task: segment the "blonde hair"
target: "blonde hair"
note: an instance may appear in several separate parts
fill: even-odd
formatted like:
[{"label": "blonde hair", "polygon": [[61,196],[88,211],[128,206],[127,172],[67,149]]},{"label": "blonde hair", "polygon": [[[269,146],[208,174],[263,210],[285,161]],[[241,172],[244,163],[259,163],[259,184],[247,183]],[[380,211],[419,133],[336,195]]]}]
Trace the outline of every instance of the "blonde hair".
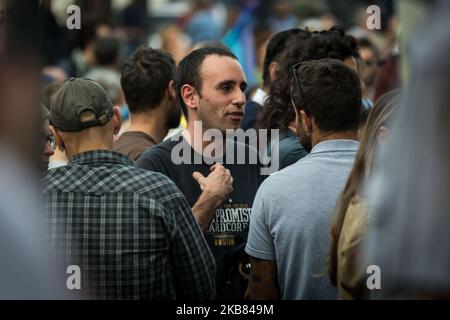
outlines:
[{"label": "blonde hair", "polygon": [[397,108],[400,96],[400,92],[398,90],[387,93],[380,98],[370,112],[361,136],[360,146],[355,161],[353,168],[348,179],[345,187],[337,203],[334,220],[331,230],[331,239],[328,258],[328,269],[331,282],[336,286],[337,284],[337,256],[338,244],[348,206],[353,198],[361,193],[361,190],[364,185],[366,179],[369,175],[371,170],[377,143],[377,133],[381,127],[386,126],[392,115]]}]

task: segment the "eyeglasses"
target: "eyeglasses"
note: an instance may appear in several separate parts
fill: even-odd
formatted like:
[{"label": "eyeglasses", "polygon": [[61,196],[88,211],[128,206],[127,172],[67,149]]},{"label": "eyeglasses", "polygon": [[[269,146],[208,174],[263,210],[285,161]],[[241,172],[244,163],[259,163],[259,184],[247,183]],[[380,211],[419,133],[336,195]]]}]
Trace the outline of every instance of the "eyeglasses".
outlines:
[{"label": "eyeglasses", "polygon": [[[291,67],[292,78],[294,79],[294,86],[296,86],[296,90],[297,89],[300,106],[300,107],[304,108],[306,104],[305,101],[303,92],[302,88],[300,84],[300,79],[298,75],[298,71],[299,67],[305,62],[301,62],[297,63]],[[291,88],[291,97],[293,93],[293,91],[294,87]]]},{"label": "eyeglasses", "polygon": [[48,143],[50,143],[51,148],[54,150],[56,150],[56,138],[51,134],[48,135],[42,134],[41,139],[42,145],[44,146]]}]

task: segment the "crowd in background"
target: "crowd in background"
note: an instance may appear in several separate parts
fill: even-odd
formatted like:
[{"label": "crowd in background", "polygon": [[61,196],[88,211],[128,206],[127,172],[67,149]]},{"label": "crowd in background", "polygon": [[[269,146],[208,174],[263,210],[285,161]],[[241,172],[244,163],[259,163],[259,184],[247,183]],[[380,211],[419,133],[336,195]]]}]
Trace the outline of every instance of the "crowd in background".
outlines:
[{"label": "crowd in background", "polygon": [[[362,52],[367,95],[372,101],[397,85],[398,81],[395,77],[396,60],[398,55],[398,21],[394,13],[394,1],[348,1],[344,4],[337,4],[333,1],[317,1],[313,4],[307,1],[229,1],[193,0],[187,1],[186,10],[176,17],[164,17],[152,16],[151,5],[144,1],[132,1],[125,7],[120,9],[114,6],[114,1],[73,1],[80,6],[82,26],[81,30],[75,31],[66,29],[66,15],[63,7],[57,11],[58,6],[53,1],[43,1],[41,9],[41,21],[43,25],[43,42],[42,53],[44,69],[43,74],[48,77],[48,81],[64,79],[73,76],[79,77],[88,75],[97,79],[100,72],[107,79],[115,104],[125,104],[119,93],[112,94],[118,90],[118,75],[122,64],[140,44],[146,44],[156,49],[160,48],[171,54],[177,63],[190,51],[207,43],[222,42],[234,52],[242,63],[251,87],[262,84],[262,75],[265,45],[270,36],[280,31],[295,27],[307,27],[311,31],[327,30],[336,25],[340,25],[359,40],[365,48]],[[366,11],[368,6],[374,4],[381,8],[381,30],[369,30],[367,24],[369,15]],[[376,83],[375,74],[383,80]],[[58,14],[64,17],[58,19]]]}]

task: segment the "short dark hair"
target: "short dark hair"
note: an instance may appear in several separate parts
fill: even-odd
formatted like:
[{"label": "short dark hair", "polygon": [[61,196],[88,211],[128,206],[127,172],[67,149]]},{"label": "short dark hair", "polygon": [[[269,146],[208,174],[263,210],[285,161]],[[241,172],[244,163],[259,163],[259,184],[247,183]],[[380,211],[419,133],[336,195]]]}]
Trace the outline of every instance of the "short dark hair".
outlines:
[{"label": "short dark hair", "polygon": [[227,49],[222,48],[218,47],[205,47],[193,51],[180,61],[178,68],[177,78],[176,85],[177,94],[181,107],[186,118],[188,117],[187,108],[185,104],[181,95],[181,88],[187,84],[192,86],[200,93],[202,86],[200,71],[201,66],[205,58],[210,55],[215,55],[229,57],[233,59],[238,60],[238,59],[232,52]]},{"label": "short dark hair", "polygon": [[359,128],[361,109],[361,88],[359,76],[355,71],[348,67],[340,60],[327,58],[327,59],[308,61],[293,67],[293,72],[297,73],[298,85],[294,76],[292,80],[292,98],[297,109],[304,110],[308,116],[314,117],[319,130],[323,132],[339,132],[351,130],[356,130]]},{"label": "short dark hair", "polygon": [[292,28],[278,33],[272,36],[269,40],[267,44],[266,52],[264,61],[263,66],[263,82],[264,86],[270,86],[270,79],[269,68],[270,64],[274,61],[278,61],[289,40],[293,37],[301,33],[308,33],[304,30],[299,28]]},{"label": "short dark hair", "polygon": [[158,50],[143,46],[139,46],[129,59],[125,63],[122,69],[121,84],[125,99],[131,113],[149,110],[159,105],[164,97],[166,88],[168,88],[170,81],[175,80],[176,74],[176,65],[174,60],[168,53]]},{"label": "short dark hair", "polygon": [[97,65],[104,66],[110,65],[116,63],[119,57],[120,51],[120,43],[118,39],[114,37],[110,36],[101,37],[96,40],[95,47],[95,56]]}]

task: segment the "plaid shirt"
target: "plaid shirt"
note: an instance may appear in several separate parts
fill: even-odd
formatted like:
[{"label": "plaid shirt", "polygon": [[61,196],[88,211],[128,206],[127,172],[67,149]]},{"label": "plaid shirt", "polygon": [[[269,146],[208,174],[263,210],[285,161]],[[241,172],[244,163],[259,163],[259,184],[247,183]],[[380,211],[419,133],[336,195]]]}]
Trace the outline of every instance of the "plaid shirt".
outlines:
[{"label": "plaid shirt", "polygon": [[[75,155],[67,166],[48,171],[44,179],[44,195],[50,232],[51,253],[64,267],[64,273],[69,265],[78,265],[81,270],[81,289],[99,299],[174,299],[178,298],[199,299],[211,299],[215,297],[215,264],[211,253],[184,197],[172,181],[160,174],[136,168],[131,160],[125,156],[111,151],[91,151]],[[64,275],[66,280],[70,275]]]}]

